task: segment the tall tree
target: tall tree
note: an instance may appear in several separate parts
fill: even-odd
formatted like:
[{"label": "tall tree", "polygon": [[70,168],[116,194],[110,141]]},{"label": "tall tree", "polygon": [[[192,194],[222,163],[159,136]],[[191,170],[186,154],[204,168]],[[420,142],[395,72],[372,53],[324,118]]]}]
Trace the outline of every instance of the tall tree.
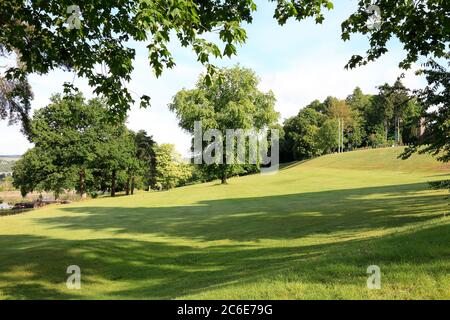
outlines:
[{"label": "tall tree", "polygon": [[372,96],[363,93],[360,87],[356,87],[350,95],[346,97],[346,102],[351,109],[361,114],[364,114],[367,108],[370,103],[370,97]]},{"label": "tall tree", "polygon": [[134,138],[136,146],[136,156],[138,160],[142,162],[143,170],[144,182],[148,190],[155,187],[156,181],[156,157],[155,153],[156,143],[151,136],[149,136],[144,130],[140,130],[135,134]]},{"label": "tall tree", "polygon": [[338,124],[338,152],[344,152],[345,136],[346,129],[353,120],[352,117],[352,113],[350,109],[345,100],[341,100],[334,98],[329,100],[329,106],[327,110],[327,115],[336,120]]},{"label": "tall tree", "polygon": [[71,189],[74,187],[76,179],[76,174],[72,167],[55,166],[55,161],[54,154],[39,147],[35,147],[27,151],[15,164],[13,170],[13,185],[20,190],[23,197],[34,191],[42,191],[53,192],[56,200],[59,196],[65,189]]},{"label": "tall tree", "polygon": [[285,143],[292,155],[294,160],[300,160],[309,158],[320,155],[321,151],[317,135],[321,124],[325,118],[325,116],[311,108],[305,108],[300,110],[298,115],[287,119],[284,123],[283,129],[284,133],[284,139]]},{"label": "tall tree", "polygon": [[352,130],[349,136],[349,141],[352,147],[357,147],[364,144],[368,146],[368,139],[367,132],[371,132],[371,123],[369,120],[369,114],[372,106],[373,96],[368,94],[364,94],[360,88],[356,87],[353,91],[351,95],[346,98],[346,101],[351,110],[352,114],[353,121],[352,126]]},{"label": "tall tree", "polygon": [[58,167],[72,168],[77,172],[78,178],[77,189],[83,198],[90,188],[96,188],[92,179],[92,168],[99,168],[102,164],[116,161],[115,153],[123,154],[122,148],[127,146],[127,142],[119,146],[115,142],[125,130],[124,124],[113,124],[109,122],[107,110],[103,103],[97,99],[93,99],[86,102],[81,94],[66,97],[59,95],[53,96],[49,105],[36,111],[31,122],[31,140],[35,146],[52,154],[53,164]]},{"label": "tall tree", "polygon": [[136,157],[136,147],[133,134],[126,128],[124,124],[120,125],[114,125],[108,124],[104,128],[100,141],[95,141],[94,151],[95,161],[91,166],[95,168],[101,167],[105,173],[106,172],[110,174],[110,193],[113,198],[116,194],[119,178],[119,174],[123,172],[125,174],[124,183],[127,194],[129,194],[131,180],[139,173],[140,165]]},{"label": "tall tree", "polygon": [[322,124],[319,129],[317,133],[317,145],[322,155],[323,154],[327,154],[332,152],[336,150],[338,145],[338,137],[339,139],[338,129],[339,127],[337,119],[326,119]]},{"label": "tall tree", "polygon": [[402,121],[410,102],[414,98],[409,94],[409,90],[402,84],[400,80],[397,80],[393,86],[388,85],[387,83],[379,87],[379,94],[381,105],[380,105],[385,111],[385,118],[386,140],[389,132],[390,125],[394,130],[394,141],[397,145],[401,143],[401,125]]},{"label": "tall tree", "polygon": [[[197,83],[196,88],[191,90],[182,90],[176,94],[168,108],[176,113],[181,127],[190,133],[194,133],[194,121],[201,121],[203,130],[214,129],[220,130],[224,136],[227,129],[250,129],[257,130],[274,126],[279,116],[274,109],[275,97],[271,91],[264,93],[258,89],[259,79],[253,71],[239,66],[221,69],[211,80],[211,85],[206,85],[204,79],[209,75],[202,75]],[[222,183],[226,183],[228,177],[242,170],[242,164],[226,164],[225,153],[220,164],[207,166],[206,170],[213,170]]]}]

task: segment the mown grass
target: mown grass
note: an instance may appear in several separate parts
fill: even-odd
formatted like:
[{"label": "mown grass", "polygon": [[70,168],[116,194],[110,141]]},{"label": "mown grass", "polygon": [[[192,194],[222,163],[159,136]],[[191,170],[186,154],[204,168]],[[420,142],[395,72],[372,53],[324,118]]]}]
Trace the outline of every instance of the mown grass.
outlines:
[{"label": "mown grass", "polygon": [[[140,193],[130,197],[106,198],[86,201],[65,206],[53,206],[19,215],[0,218],[0,299],[56,298],[69,299],[73,298],[164,299],[198,298],[255,299],[450,299],[450,229],[449,206],[445,191],[429,190],[427,181],[449,178],[450,167],[436,162],[428,156],[416,156],[407,162],[395,159],[400,149],[392,148],[326,156],[299,164],[291,164],[273,176],[256,175],[231,179],[227,186],[211,183],[186,187],[166,192]],[[66,267],[75,264],[82,269],[82,290],[66,289]],[[381,290],[369,290],[366,286],[368,265],[379,265],[382,273]]]}]

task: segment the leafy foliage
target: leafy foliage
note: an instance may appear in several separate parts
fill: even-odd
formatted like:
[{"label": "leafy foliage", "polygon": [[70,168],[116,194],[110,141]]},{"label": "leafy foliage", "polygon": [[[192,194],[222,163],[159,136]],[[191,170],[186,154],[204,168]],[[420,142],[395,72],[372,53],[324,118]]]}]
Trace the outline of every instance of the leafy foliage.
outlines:
[{"label": "leafy foliage", "polygon": [[[194,134],[194,121],[201,121],[203,130],[214,129],[220,130],[224,136],[227,129],[252,129],[256,130],[273,126],[278,118],[278,113],[274,110],[275,98],[272,92],[262,93],[258,88],[259,79],[253,71],[239,66],[229,68],[223,68],[212,78],[210,86],[205,84],[205,79],[209,75],[202,75],[198,81],[195,89],[189,90],[184,89],[176,94],[168,108],[176,113],[180,127],[189,132]],[[242,165],[234,164],[225,164],[225,154],[222,164],[202,165],[208,176],[221,179],[225,183],[228,176],[245,172]],[[228,143],[225,137],[224,142]]]},{"label": "leafy foliage", "polygon": [[416,141],[403,153],[402,157],[407,158],[413,153],[418,151],[422,153],[428,152],[438,156],[438,159],[447,163],[450,159],[450,70],[432,59],[425,64],[424,69],[420,72],[425,75],[429,84],[426,88],[417,92],[418,99],[423,106],[420,116],[424,119],[425,133],[422,139]]},{"label": "leafy foliage", "polygon": [[285,161],[294,160],[301,160],[301,159],[314,157],[320,155],[320,151],[318,149],[318,141],[317,137],[319,130],[319,125],[324,117],[320,113],[310,108],[301,109],[297,116],[287,119],[284,124],[284,133],[285,133],[283,145],[293,157],[289,159],[284,159]]},{"label": "leafy foliage", "polygon": [[142,168],[143,182],[147,189],[155,188],[156,184],[156,157],[155,150],[157,143],[153,140],[152,136],[148,136],[144,130],[139,130],[134,136],[136,147],[136,156],[137,160],[141,162]]},{"label": "leafy foliage", "polygon": [[[5,75],[0,74],[0,120],[9,119],[9,124],[20,123],[22,126],[22,132],[28,135],[30,131],[29,114],[31,107],[31,101],[33,98],[33,94],[30,86],[26,78],[27,77],[10,78],[3,76]],[[0,42],[0,58],[5,56],[4,50]]]},{"label": "leafy foliage", "polygon": [[132,172],[138,166],[134,160],[136,150],[133,137],[123,123],[114,124],[108,121],[108,112],[101,100],[95,99],[86,102],[81,94],[67,96],[54,95],[49,105],[36,111],[31,122],[31,141],[35,144],[14,167],[14,182],[16,187],[20,188],[23,194],[36,190],[54,191],[56,197],[62,190],[76,188],[82,196],[91,191],[110,189],[112,195],[115,195],[118,173],[123,171]]},{"label": "leafy foliage", "polygon": [[62,191],[77,189],[82,196],[88,193],[94,197],[98,195],[98,191],[110,190],[111,196],[115,196],[117,191],[125,190],[126,194],[133,194],[135,187],[141,187],[147,189],[154,188],[169,189],[190,181],[192,167],[181,162],[181,157],[175,150],[174,146],[164,144],[160,146],[143,130],[135,133],[127,129],[124,123],[111,123],[108,119],[108,112],[102,101],[97,99],[86,101],[81,94],[65,96],[56,95],[52,97],[52,103],[46,107],[36,111],[31,123],[32,133],[31,137],[35,147],[29,150],[14,166],[14,185],[19,188],[24,196],[31,191],[53,191],[56,198]]},{"label": "leafy foliage", "polygon": [[188,163],[183,163],[180,154],[176,152],[174,145],[170,144],[161,144],[155,148],[156,162],[156,187],[163,190],[167,190],[172,188],[183,184],[188,181],[192,174],[191,171],[191,167]]},{"label": "leafy foliage", "polygon": [[450,36],[450,30],[448,27],[450,20],[448,14],[450,11],[450,5],[448,1],[438,0],[408,0],[404,1],[392,0],[378,0],[373,2],[380,8],[382,20],[381,28],[375,31],[368,27],[367,22],[370,14],[366,9],[372,4],[372,0],[360,0],[358,3],[358,10],[342,23],[342,40],[349,40],[352,33],[361,33],[369,36],[369,40],[370,48],[367,50],[365,58],[359,55],[353,55],[346,67],[353,68],[359,65],[364,65],[377,59],[388,51],[387,46],[389,40],[394,36],[399,39],[407,53],[406,58],[399,64],[403,68],[408,68],[421,57],[432,56],[440,58],[444,57]]},{"label": "leafy foliage", "polygon": [[[149,64],[158,77],[164,69],[174,67],[175,63],[167,44],[175,37],[184,47],[191,47],[197,56],[197,60],[205,66],[207,72],[203,79],[206,84],[210,85],[217,70],[211,62],[211,58],[229,57],[237,53],[236,45],[244,43],[247,37],[243,24],[252,22],[252,13],[258,8],[252,0],[215,1],[175,0],[170,1],[156,0],[114,0],[107,3],[99,0],[78,2],[81,13],[80,28],[67,28],[67,20],[71,14],[66,11],[73,2],[66,0],[43,0],[28,2],[20,0],[11,0],[0,5],[0,53],[15,53],[18,60],[18,67],[7,68],[5,77],[0,79],[0,117],[5,119],[9,113],[11,121],[22,120],[24,131],[28,132],[27,116],[31,94],[26,79],[27,74],[34,73],[44,74],[56,68],[72,71],[78,76],[87,78],[96,93],[105,97],[111,115],[123,120],[134,99],[124,84],[130,80],[136,51],[131,45],[134,41],[147,43]],[[447,53],[450,36],[449,19],[450,5],[448,1],[438,0],[409,0],[405,1],[389,0],[359,0],[357,10],[342,23],[342,40],[349,40],[352,34],[360,33],[369,37],[369,47],[365,56],[353,55],[346,66],[350,69],[377,59],[388,51],[387,44],[392,37],[398,37],[408,55],[399,65],[406,70],[421,57],[449,59]],[[323,10],[333,9],[333,2],[326,0],[272,0],[276,5],[274,17],[282,26],[290,19],[300,20],[311,17],[318,23],[323,23]],[[380,8],[382,22],[379,29],[374,30],[367,25],[371,15],[368,8],[373,3]],[[221,44],[207,40],[209,33],[217,33]],[[141,107],[149,105],[150,97],[144,94],[140,98]],[[443,144],[432,140],[437,135],[430,135],[429,142],[433,144]],[[434,80],[429,77],[429,89],[433,90]],[[71,84],[66,84],[66,90],[77,89]],[[102,66],[102,72],[96,71],[95,66]],[[432,115],[428,122],[435,121]]]},{"label": "leafy foliage", "polygon": [[[14,186],[13,185],[13,178],[10,176],[6,176],[8,177],[0,178],[0,192],[5,191],[11,191],[15,190]],[[0,199],[0,204],[2,203],[2,199]]]},{"label": "leafy foliage", "polygon": [[[198,61],[207,67],[209,78],[214,72],[214,68],[210,63],[210,56],[219,58],[236,54],[236,45],[246,40],[246,34],[240,23],[251,22],[251,13],[257,6],[250,0],[236,0],[227,2],[182,0],[166,1],[116,0],[107,2],[98,0],[77,2],[81,12],[80,29],[67,27],[67,20],[71,15],[66,11],[74,2],[65,0],[39,1],[25,2],[21,0],[11,0],[0,5],[0,44],[6,52],[17,52],[24,68],[11,67],[7,71],[7,79],[24,79],[25,75],[31,73],[48,73],[51,69],[60,68],[72,71],[81,77],[86,77],[96,93],[103,95],[112,113],[122,119],[134,100],[124,83],[130,80],[135,52],[131,44],[134,41],[147,43],[149,63],[157,76],[161,75],[164,68],[171,68],[176,64],[167,45],[174,35],[183,46],[192,48],[196,54]],[[218,32],[220,40],[226,45],[223,50],[216,44],[207,40],[205,36],[210,32]],[[140,98],[142,106],[149,105],[149,96],[144,95]],[[95,68],[96,64],[102,66],[105,72],[99,73]]]},{"label": "leafy foliage", "polygon": [[74,187],[77,175],[73,167],[68,167],[58,166],[54,153],[48,151],[40,147],[36,147],[27,151],[21,159],[14,164],[13,173],[13,185],[20,190],[23,197],[27,194],[34,191],[53,191],[56,199],[64,189],[70,189]]},{"label": "leafy foliage", "polygon": [[[252,22],[252,12],[256,10],[256,5],[252,0],[214,1],[175,0],[169,1],[114,0],[107,3],[99,0],[77,2],[81,13],[79,29],[67,27],[67,20],[70,16],[66,9],[74,3],[66,0],[60,0],[24,2],[20,0],[12,0],[0,6],[0,44],[5,52],[17,52],[23,68],[10,68],[7,72],[7,79],[25,79],[26,74],[37,72],[44,74],[57,67],[72,71],[81,77],[86,77],[96,93],[104,95],[112,112],[122,118],[134,100],[123,82],[129,82],[136,51],[131,45],[132,40],[147,43],[149,63],[158,77],[164,69],[174,67],[175,62],[168,47],[171,38],[176,37],[183,47],[191,47],[195,53],[199,62],[206,66],[207,72],[204,80],[209,83],[216,70],[210,61],[210,57],[220,58],[237,54],[236,45],[245,42],[247,35],[241,24]],[[382,8],[383,24],[379,31],[372,33],[365,24],[369,16],[366,10],[371,1],[361,0],[358,5],[358,10],[342,24],[342,38],[347,41],[352,33],[370,34],[370,47],[367,58],[355,55],[349,62],[350,68],[375,59],[387,51],[386,43],[393,34],[403,42],[409,55],[402,65],[407,66],[417,60],[418,56],[431,54],[442,58],[449,31],[444,27],[448,21],[446,4],[441,0],[425,1],[409,1],[381,0],[376,3]],[[298,20],[313,17],[318,24],[324,20],[323,9],[333,9],[333,2],[326,0],[302,1],[298,0],[277,0],[274,17],[281,25],[291,18]],[[224,47],[207,40],[206,34],[216,32]],[[150,100],[146,94],[140,99],[143,106],[148,105]],[[96,64],[102,66],[106,72],[99,73],[95,69]]]},{"label": "leafy foliage", "polygon": [[281,154],[283,162],[310,158],[320,155],[339,151],[339,134],[342,138],[343,150],[351,150],[361,147],[379,147],[396,144],[417,142],[421,136],[420,129],[420,111],[422,107],[413,94],[398,79],[392,86],[385,84],[379,87],[379,93],[375,95],[365,95],[358,86],[344,101],[333,97],[328,97],[322,102],[316,100],[300,110],[298,115],[286,120],[283,127],[284,135]]},{"label": "leafy foliage", "polygon": [[326,154],[330,153],[335,150],[336,146],[338,143],[338,122],[334,119],[327,119],[320,128],[317,133],[317,146],[321,151],[321,152]]}]

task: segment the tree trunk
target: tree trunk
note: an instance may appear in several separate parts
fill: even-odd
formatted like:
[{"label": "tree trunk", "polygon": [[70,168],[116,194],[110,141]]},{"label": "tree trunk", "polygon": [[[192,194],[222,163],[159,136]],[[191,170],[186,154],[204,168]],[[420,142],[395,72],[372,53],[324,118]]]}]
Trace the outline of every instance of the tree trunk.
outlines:
[{"label": "tree trunk", "polygon": [[135,178],[136,177],[132,176],[131,181],[131,195],[135,194],[134,193],[135,185]]},{"label": "tree trunk", "polygon": [[341,133],[340,124],[341,126],[340,118],[338,118],[338,153],[342,152],[341,151]]},{"label": "tree trunk", "polygon": [[424,140],[425,126],[425,121],[423,117],[421,117],[418,124],[418,140],[420,144],[422,144]]},{"label": "tree trunk", "polygon": [[396,118],[396,144],[399,145],[401,144],[400,127],[400,118],[398,115]]},{"label": "tree trunk", "polygon": [[113,170],[112,173],[111,190],[111,197],[115,197],[116,193],[115,191],[116,187],[116,170]]},{"label": "tree trunk", "polygon": [[129,179],[127,179],[125,188],[126,190],[126,195],[129,195],[130,193],[130,177],[127,178]]},{"label": "tree trunk", "polygon": [[221,179],[221,183],[223,184],[227,184],[227,177],[226,173],[223,173]]},{"label": "tree trunk", "polygon": [[85,174],[84,169],[83,169],[79,171],[79,189],[80,195],[82,199],[86,198],[85,187]]},{"label": "tree trunk", "polygon": [[389,126],[389,120],[387,119],[385,119],[385,140],[386,144],[388,140]]}]

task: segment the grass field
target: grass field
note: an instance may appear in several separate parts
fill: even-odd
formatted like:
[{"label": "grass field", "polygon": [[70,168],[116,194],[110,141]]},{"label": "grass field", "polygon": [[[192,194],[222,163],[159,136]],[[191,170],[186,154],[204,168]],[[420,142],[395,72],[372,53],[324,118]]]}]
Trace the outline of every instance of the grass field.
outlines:
[{"label": "grass field", "polygon": [[[0,218],[0,299],[56,298],[187,299],[412,299],[450,299],[450,221],[447,191],[429,190],[427,181],[450,178],[450,166],[438,163],[428,156],[415,156],[408,161],[397,160],[398,147],[331,155],[301,163],[288,165],[275,175],[269,176],[256,175],[230,179],[229,184],[224,186],[213,183],[190,186],[166,192],[139,193],[133,196],[90,200],[63,206],[51,206],[24,214]],[[77,264],[82,270],[82,287],[79,291],[66,289],[66,267]],[[378,265],[381,269],[381,290],[369,290],[366,286],[368,265]]]}]

